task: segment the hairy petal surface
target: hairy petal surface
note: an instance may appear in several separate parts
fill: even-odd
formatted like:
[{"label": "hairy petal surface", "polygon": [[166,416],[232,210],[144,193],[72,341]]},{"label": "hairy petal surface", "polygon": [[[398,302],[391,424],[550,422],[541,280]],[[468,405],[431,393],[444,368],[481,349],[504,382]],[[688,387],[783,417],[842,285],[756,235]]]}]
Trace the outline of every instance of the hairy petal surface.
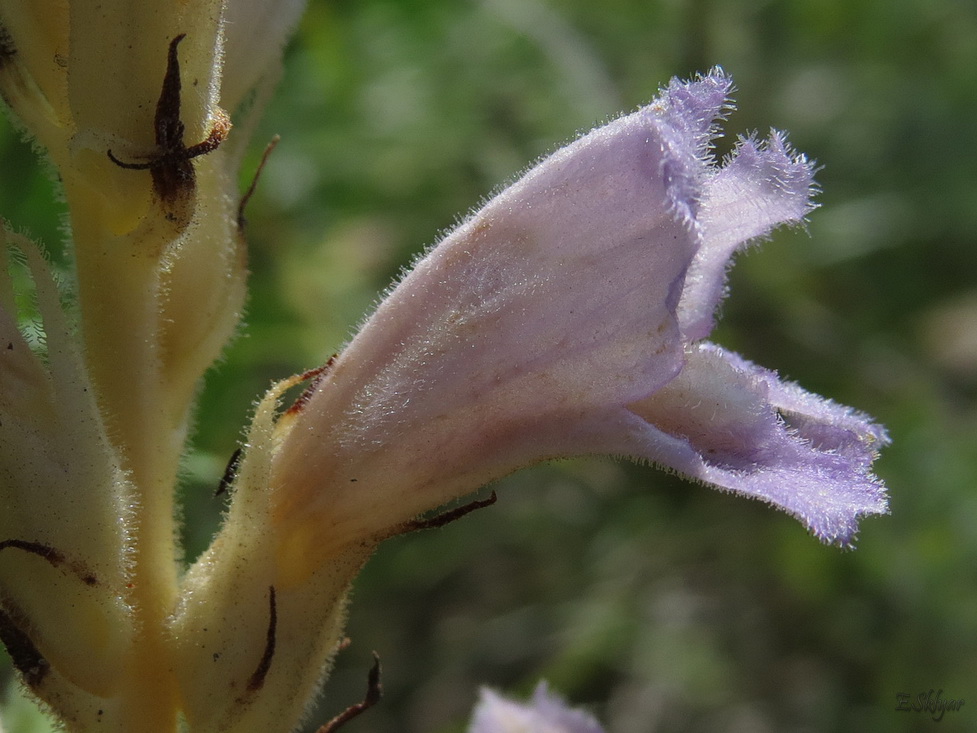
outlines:
[{"label": "hairy petal surface", "polygon": [[547,158],[439,243],[395,289],[305,398],[277,425],[281,442],[272,467],[273,519],[281,537],[278,561],[296,579],[348,543],[379,541],[416,515],[465,494],[517,468],[553,457],[605,453],[652,461],[712,485],[773,503],[800,519],[822,540],[850,544],[860,516],[885,511],[884,491],[869,469],[886,434],[862,415],[779,381],[776,375],[702,341],[712,329],[714,312],[725,291],[725,271],[733,253],[783,224],[798,225],[812,208],[812,166],[775,132],[763,143],[744,138],[721,166],[710,157],[709,148],[728,105],[729,77],[718,70],[689,83],[672,82],[653,104],[593,132]]},{"label": "hairy petal surface", "polygon": [[[330,527],[329,538],[372,535],[522,466],[569,452],[562,426],[576,424],[609,404],[627,404],[656,390],[675,376],[683,362],[683,344],[675,314],[687,270],[699,246],[694,219],[696,184],[708,175],[702,155],[725,100],[725,77],[717,75],[669,92],[657,103],[599,129],[547,158],[446,238],[391,293],[331,369],[299,416],[276,460],[280,522],[312,521]],[[300,544],[289,556],[309,554]]]},{"label": "hairy petal surface", "polygon": [[622,444],[629,455],[663,464],[712,485],[772,503],[798,518],[820,539],[845,545],[851,544],[860,516],[886,512],[886,497],[881,482],[869,472],[878,449],[889,441],[884,431],[865,416],[780,380],[777,375],[709,343],[700,343],[688,353],[685,368],[664,389],[628,407],[642,422],[622,418]]},{"label": "hairy petal surface", "polygon": [[773,132],[762,144],[752,139],[741,139],[730,158],[723,167],[715,169],[704,187],[697,221],[701,231],[701,245],[690,268],[679,308],[679,315],[683,334],[689,341],[704,338],[713,330],[715,310],[725,294],[725,274],[734,253],[783,224],[798,224],[813,208],[811,198],[815,189],[812,164],[804,157],[793,154],[782,133]]}]

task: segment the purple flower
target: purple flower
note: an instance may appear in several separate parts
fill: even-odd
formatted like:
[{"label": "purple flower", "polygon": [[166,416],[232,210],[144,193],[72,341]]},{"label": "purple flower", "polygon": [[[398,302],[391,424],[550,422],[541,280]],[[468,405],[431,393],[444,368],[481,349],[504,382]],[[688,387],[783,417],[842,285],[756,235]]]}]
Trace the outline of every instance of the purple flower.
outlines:
[{"label": "purple flower", "polygon": [[546,682],[540,682],[528,704],[520,704],[507,699],[488,689],[483,689],[470,726],[467,733],[604,733],[595,719],[586,713],[569,708],[563,700],[549,692]]},{"label": "purple flower", "polygon": [[[524,466],[565,455],[612,454],[660,464],[708,484],[773,503],[796,516],[821,540],[850,544],[860,516],[886,511],[883,485],[869,472],[878,447],[888,442],[883,429],[864,416],[806,392],[706,341],[725,288],[725,270],[733,252],[782,224],[798,224],[811,209],[812,169],[775,133],[764,143],[745,138],[721,166],[709,154],[717,123],[728,106],[731,81],[717,70],[690,83],[672,82],[656,102],[579,139],[545,159],[444,238],[391,291],[345,349],[320,369],[278,383],[259,403],[233,483],[233,499],[221,533],[184,577],[181,603],[169,625],[187,718],[197,727],[266,731],[295,716],[312,693],[340,638],[349,583],[382,539],[423,525],[412,519]],[[541,688],[527,709],[486,693],[473,724],[473,733],[513,730],[598,733],[596,722],[564,708]],[[271,648],[275,659],[254,698],[240,697]],[[312,380],[291,408],[280,414],[276,405],[286,388]],[[214,676],[215,650],[220,650],[224,673]]]},{"label": "purple flower", "polygon": [[279,567],[310,567],[346,545],[381,540],[413,516],[448,502],[521,467],[563,455],[610,454],[658,464],[715,487],[766,501],[796,516],[821,540],[849,546],[861,516],[886,512],[885,489],[870,469],[879,447],[889,442],[884,429],[865,416],[812,394],[704,340],[713,328],[716,309],[725,294],[725,272],[732,254],[780,225],[799,225],[812,207],[812,165],[774,131],[767,140],[740,139],[731,157],[719,164],[709,150],[729,101],[732,80],[718,69],[691,82],[673,81],[654,103],[596,130],[546,158],[443,239],[395,287],[302,403],[279,421],[271,475],[273,520],[280,528]]}]

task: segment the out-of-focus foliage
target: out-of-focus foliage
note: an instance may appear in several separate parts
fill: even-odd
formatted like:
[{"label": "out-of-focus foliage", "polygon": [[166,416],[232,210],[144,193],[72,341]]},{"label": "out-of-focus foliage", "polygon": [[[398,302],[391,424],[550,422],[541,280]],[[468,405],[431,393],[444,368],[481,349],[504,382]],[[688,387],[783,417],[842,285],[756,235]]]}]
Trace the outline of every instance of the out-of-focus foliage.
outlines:
[{"label": "out-of-focus foliage", "polygon": [[[820,161],[821,209],[812,215],[809,232],[784,232],[737,264],[717,341],[821,393],[862,408],[889,426],[894,442],[876,466],[891,489],[892,517],[866,520],[855,553],[820,546],[794,520],[757,504],[719,494],[649,469],[594,458],[523,472],[499,484],[500,503],[441,530],[387,542],[356,584],[348,630],[354,644],[343,654],[312,721],[320,722],[362,696],[372,648],[384,659],[386,698],[348,731],[450,733],[462,730],[480,683],[527,693],[542,675],[573,702],[589,704],[613,733],[704,731],[912,731],[931,723],[928,713],[896,712],[897,694],[937,690],[968,703],[941,722],[951,730],[977,729],[977,122],[977,7],[969,0],[605,0],[315,0],[288,55],[284,81],[261,130],[283,134],[249,209],[252,281],[248,325],[207,381],[185,482],[188,554],[202,550],[220,514],[211,495],[255,397],[272,380],[320,363],[341,345],[387,283],[422,247],[535,158],[605,118],[649,100],[667,79],[721,64],[736,78],[740,105],[726,129],[746,132],[762,124],[787,129],[796,147]],[[0,213],[60,252],[59,210],[27,147],[5,125],[0,131]]]}]

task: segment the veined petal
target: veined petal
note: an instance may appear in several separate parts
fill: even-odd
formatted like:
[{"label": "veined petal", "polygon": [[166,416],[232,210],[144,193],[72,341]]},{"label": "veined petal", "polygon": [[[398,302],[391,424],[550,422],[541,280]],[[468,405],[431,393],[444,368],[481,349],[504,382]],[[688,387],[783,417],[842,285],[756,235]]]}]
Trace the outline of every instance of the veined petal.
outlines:
[{"label": "veined petal", "polygon": [[725,293],[725,274],[734,252],[785,224],[798,224],[813,208],[811,197],[815,189],[812,163],[803,156],[794,155],[780,132],[772,132],[766,142],[760,143],[753,139],[741,139],[734,152],[724,166],[716,170],[705,185],[698,220],[702,237],[702,244],[690,268],[679,308],[679,317],[683,333],[688,340],[704,339],[713,330],[715,310]]},{"label": "veined petal", "polygon": [[696,227],[705,181],[713,175],[709,146],[719,133],[718,123],[731,107],[730,96],[733,89],[732,79],[718,67],[690,83],[673,78],[660,97],[650,106],[663,120],[662,134],[668,140],[677,160],[673,162],[667,161],[663,164],[662,172],[672,198],[676,203],[676,214]]},{"label": "veined petal", "polygon": [[806,392],[793,384],[783,382],[774,374],[712,344],[702,343],[691,349],[681,373],[662,390],[628,407],[642,422],[622,418],[619,428],[625,437],[619,450],[675,469],[692,478],[774,504],[801,520],[822,541],[851,545],[860,516],[885,513],[887,506],[883,485],[869,470],[879,448],[889,442],[884,430],[860,413]]},{"label": "veined petal", "polygon": [[627,404],[656,390],[673,377],[683,362],[683,346],[675,315],[686,272],[699,244],[695,223],[687,217],[696,209],[695,184],[708,174],[702,155],[714,120],[723,110],[727,80],[718,73],[680,88],[674,84],[658,102],[595,131],[547,158],[445,239],[391,293],[330,370],[295,422],[276,459],[277,519],[287,527],[300,520],[329,525],[330,537],[369,536],[531,462],[567,454],[560,426],[573,423],[608,404]]},{"label": "veined petal", "polygon": [[688,84],[673,82],[653,104],[593,132],[547,158],[442,241],[386,298],[358,335],[276,429],[280,443],[271,470],[272,522],[279,527],[278,565],[293,583],[345,545],[380,541],[416,515],[465,494],[517,468],[549,458],[605,453],[653,461],[712,485],[773,503],[799,518],[822,540],[850,545],[860,516],[886,511],[883,486],[869,471],[886,433],[862,415],[779,381],[775,375],[699,340],[711,330],[713,313],[723,293],[726,264],[736,249],[781,224],[799,222],[811,208],[812,166],[793,154],[776,132],[764,145],[745,139],[722,168],[707,155],[717,121],[728,107],[729,78],[717,70]]}]

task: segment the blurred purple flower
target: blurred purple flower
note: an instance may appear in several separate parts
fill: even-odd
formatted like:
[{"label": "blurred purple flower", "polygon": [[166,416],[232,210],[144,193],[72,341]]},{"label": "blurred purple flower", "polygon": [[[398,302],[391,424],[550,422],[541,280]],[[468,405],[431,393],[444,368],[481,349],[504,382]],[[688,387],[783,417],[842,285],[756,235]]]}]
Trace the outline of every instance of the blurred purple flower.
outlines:
[{"label": "blurred purple flower", "polygon": [[524,704],[511,701],[488,689],[483,688],[480,701],[476,707],[468,733],[603,733],[603,729],[593,717],[584,712],[570,708],[561,698],[550,692],[544,680],[539,683],[530,702]]},{"label": "blurred purple flower", "polygon": [[389,294],[302,404],[283,421],[272,473],[276,522],[288,528],[282,563],[303,563],[350,543],[383,539],[409,518],[470,492],[518,468],[554,457],[606,453],[656,463],[708,484],[774,504],[798,518],[821,540],[849,546],[861,516],[886,512],[885,488],[870,470],[878,448],[888,442],[884,429],[862,414],[809,393],[708,342],[731,255],[779,226],[800,224],[812,208],[812,163],[792,152],[779,132],[764,141],[740,139],[730,157],[719,165],[710,154],[716,126],[730,106],[731,79],[718,69],[691,82],[673,81],[654,103],[588,134],[546,158],[442,240]]}]

